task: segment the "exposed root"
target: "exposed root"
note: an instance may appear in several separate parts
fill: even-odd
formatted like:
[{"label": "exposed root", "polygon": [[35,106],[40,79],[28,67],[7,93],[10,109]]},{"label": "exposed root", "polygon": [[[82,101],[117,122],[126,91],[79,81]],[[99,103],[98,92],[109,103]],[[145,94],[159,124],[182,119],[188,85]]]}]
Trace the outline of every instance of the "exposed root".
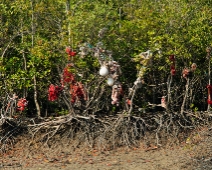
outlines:
[{"label": "exposed root", "polygon": [[6,152],[8,150],[13,146],[15,142],[15,138],[23,129],[24,123],[15,119],[7,117],[4,117],[2,114],[0,121],[0,153]]},{"label": "exposed root", "polygon": [[22,119],[24,118],[16,119],[3,117],[0,119],[1,125],[0,148],[2,152],[7,151],[8,148],[14,144],[14,140],[17,135],[22,134],[24,128],[25,135],[27,133],[31,135],[31,141],[29,142],[29,146],[33,145],[36,143],[41,143],[50,147],[55,144],[56,138],[65,139],[72,143],[73,147],[76,148],[83,145],[92,148],[98,148],[99,150],[106,149],[112,149],[120,146],[139,147],[140,143],[142,139],[146,140],[151,135],[155,135],[155,145],[161,146],[165,137],[173,137],[179,140],[186,140],[184,139],[180,139],[180,133],[186,133],[203,125],[206,125],[210,120],[210,115],[206,113],[199,113],[185,112],[182,114],[161,112],[159,113],[142,115],[142,117],[134,115],[122,114],[100,117],[93,115],[88,116],[72,115],[70,114],[65,116],[43,119],[45,118]]},{"label": "exposed root", "polygon": [[[78,115],[74,116],[69,115],[67,116],[55,118],[54,120],[43,121],[39,123],[28,124],[29,131],[32,136],[32,142],[36,142],[33,140],[37,140],[45,142],[45,144],[50,144],[55,135],[60,135],[61,139],[65,137],[75,141],[75,147],[77,147],[81,144],[85,144],[90,147],[94,147],[103,148],[110,146],[110,147],[114,147],[126,145],[128,146],[132,145],[136,145],[136,141],[137,141],[143,137],[145,132],[147,125],[144,120],[140,117],[125,115],[107,116],[109,117],[100,118],[96,116],[86,116],[88,117]],[[36,135],[39,135],[39,138],[36,137]],[[42,133],[42,136],[40,136],[40,133]]]}]

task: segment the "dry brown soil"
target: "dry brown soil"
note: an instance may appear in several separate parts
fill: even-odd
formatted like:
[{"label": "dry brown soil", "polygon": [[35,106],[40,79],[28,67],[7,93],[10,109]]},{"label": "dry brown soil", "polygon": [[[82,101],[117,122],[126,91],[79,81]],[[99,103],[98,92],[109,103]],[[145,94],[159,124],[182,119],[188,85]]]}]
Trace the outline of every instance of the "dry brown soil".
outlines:
[{"label": "dry brown soil", "polygon": [[2,154],[0,160],[0,169],[11,169],[16,170],[20,169],[27,170],[57,170],[61,169],[68,170],[204,170],[212,169],[212,147],[211,149],[212,140],[210,128],[204,128],[194,132],[187,138],[187,140],[179,144],[167,144],[164,146],[157,147],[153,145],[147,146],[141,143],[140,147],[134,148],[121,147],[117,149],[109,150],[102,150],[92,149],[88,147],[83,147],[73,150],[71,143],[66,143],[62,142],[57,145],[57,147],[49,148],[45,145],[41,146],[34,144],[29,147],[29,143],[27,138],[18,138],[19,142],[16,143],[14,147],[10,149],[7,153]]}]

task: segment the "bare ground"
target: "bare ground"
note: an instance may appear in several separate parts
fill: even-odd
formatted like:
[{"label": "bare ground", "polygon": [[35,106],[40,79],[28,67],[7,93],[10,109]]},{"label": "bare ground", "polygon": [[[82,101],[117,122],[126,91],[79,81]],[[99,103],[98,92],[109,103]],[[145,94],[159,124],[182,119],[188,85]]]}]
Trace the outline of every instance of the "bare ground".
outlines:
[{"label": "bare ground", "polygon": [[25,136],[18,137],[16,140],[16,144],[5,153],[1,155],[0,164],[0,169],[12,169],[35,170],[45,170],[49,169],[54,170],[62,169],[67,170],[106,170],[142,170],[207,170],[212,169],[212,150],[211,143],[212,145],[211,128],[207,127],[192,132],[186,139],[186,140],[179,143],[175,143],[171,140],[166,143],[166,145],[160,146],[155,146],[142,141],[138,148],[121,147],[109,150],[104,148],[100,150],[86,146],[74,148],[73,141],[61,141],[59,138],[51,148],[46,145],[35,143],[29,144],[29,138]]}]

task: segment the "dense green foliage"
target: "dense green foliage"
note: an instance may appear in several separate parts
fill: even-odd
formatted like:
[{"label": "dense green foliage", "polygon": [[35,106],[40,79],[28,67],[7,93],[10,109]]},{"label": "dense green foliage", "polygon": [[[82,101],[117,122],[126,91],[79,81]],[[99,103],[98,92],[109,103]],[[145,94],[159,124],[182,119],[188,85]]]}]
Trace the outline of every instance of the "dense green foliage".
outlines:
[{"label": "dense green foliage", "polygon": [[[60,84],[60,76],[64,67],[70,62],[65,50],[68,45],[79,54],[81,46],[85,43],[89,44],[92,49],[98,42],[102,42],[105,49],[112,51],[114,60],[118,62],[121,66],[122,73],[119,79],[123,85],[125,97],[128,95],[128,89],[132,86],[138,75],[140,67],[139,54],[150,49],[153,53],[153,59],[152,64],[146,71],[144,79],[145,83],[141,89],[137,90],[134,102],[135,108],[147,108],[147,102],[154,103],[159,103],[158,97],[167,96],[167,86],[158,86],[158,84],[167,83],[167,78],[170,77],[170,66],[169,55],[174,54],[176,57],[176,74],[173,78],[173,90],[171,90],[173,98],[178,101],[172,100],[173,109],[179,111],[183,98],[182,94],[184,87],[186,81],[182,78],[182,70],[186,67],[190,67],[192,63],[197,63],[197,69],[194,74],[192,83],[193,91],[187,104],[187,109],[194,109],[205,110],[207,103],[207,91],[206,87],[208,78],[208,62],[205,49],[212,44],[212,39],[211,32],[212,28],[211,17],[212,19],[211,5],[209,0],[200,0],[196,1],[186,0],[132,0],[128,1],[108,0],[86,0],[82,1],[74,0],[2,0],[0,4],[0,77],[0,95],[4,97],[6,92],[11,95],[15,92],[20,97],[26,97],[29,102],[27,114],[32,115],[36,115],[36,111],[40,107],[42,116],[48,113],[66,114],[68,109],[73,111],[73,106],[69,104],[69,100],[59,100],[55,102],[48,101],[48,88],[50,84]],[[83,58],[78,54],[73,59],[74,66],[71,71],[76,75],[76,79],[84,84],[86,88],[90,90],[90,98],[95,97],[104,103],[95,110],[94,108],[96,103],[93,100],[91,113],[101,111],[109,112],[114,110],[114,106],[111,105],[110,97],[111,89],[98,74],[100,66],[96,58],[93,57],[91,52]],[[99,98],[95,95],[95,90],[97,85],[104,89],[104,94]],[[98,31],[104,28],[107,28],[103,37],[98,37]],[[68,90],[66,89],[65,97],[68,95]],[[88,104],[84,104],[86,105],[80,109],[85,109]],[[156,88],[151,87],[152,83]],[[124,109],[124,100],[122,104]],[[103,83],[98,84],[101,80]]]}]

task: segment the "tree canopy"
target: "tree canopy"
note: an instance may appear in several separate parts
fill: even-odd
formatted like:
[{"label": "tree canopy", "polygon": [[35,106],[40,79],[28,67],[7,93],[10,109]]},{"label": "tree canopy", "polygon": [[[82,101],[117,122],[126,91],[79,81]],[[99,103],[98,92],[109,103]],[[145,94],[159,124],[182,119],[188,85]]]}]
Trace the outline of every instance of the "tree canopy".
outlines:
[{"label": "tree canopy", "polygon": [[[209,0],[200,1],[180,0],[169,1],[165,0],[132,0],[128,1],[106,0],[79,1],[71,0],[25,0],[15,1],[3,0],[0,4],[0,22],[1,26],[0,39],[0,71],[1,75],[0,90],[1,96],[15,93],[20,97],[24,97],[29,101],[27,115],[42,115],[54,113],[66,113],[77,109],[81,110],[91,110],[87,113],[105,112],[109,113],[115,109],[111,102],[111,87],[107,85],[105,78],[98,75],[101,64],[94,54],[96,49],[101,47],[101,58],[106,61],[111,60],[110,51],[112,55],[112,59],[120,65],[121,73],[118,78],[123,87],[123,95],[119,109],[126,110],[125,100],[129,98],[129,92],[137,78],[141,77],[141,69],[143,82],[142,88],[136,89],[133,104],[136,112],[148,108],[148,102],[158,104],[162,96],[168,97],[171,92],[170,107],[177,111],[182,110],[182,104],[184,100],[184,85],[188,81],[182,77],[183,68],[190,68],[193,62],[197,67],[190,82],[191,89],[186,97],[187,109],[194,109],[205,110],[207,103],[207,86],[209,77],[208,64],[210,60],[207,56],[206,48],[211,46],[212,41],[211,34],[211,6]],[[80,107],[70,102],[70,97],[74,95],[70,93],[70,84],[66,85],[58,100],[54,102],[48,101],[48,88],[52,83],[60,87],[63,70],[68,64],[73,64],[68,70],[74,74],[76,82],[81,82],[88,94],[88,100],[81,103]],[[148,66],[142,63],[141,53],[151,50],[152,60]],[[176,72],[174,76],[170,74],[170,55],[175,55],[174,68]],[[67,54],[66,47],[77,54],[72,56]],[[170,88],[160,84],[170,82]],[[82,56],[83,51],[87,54]]]}]

